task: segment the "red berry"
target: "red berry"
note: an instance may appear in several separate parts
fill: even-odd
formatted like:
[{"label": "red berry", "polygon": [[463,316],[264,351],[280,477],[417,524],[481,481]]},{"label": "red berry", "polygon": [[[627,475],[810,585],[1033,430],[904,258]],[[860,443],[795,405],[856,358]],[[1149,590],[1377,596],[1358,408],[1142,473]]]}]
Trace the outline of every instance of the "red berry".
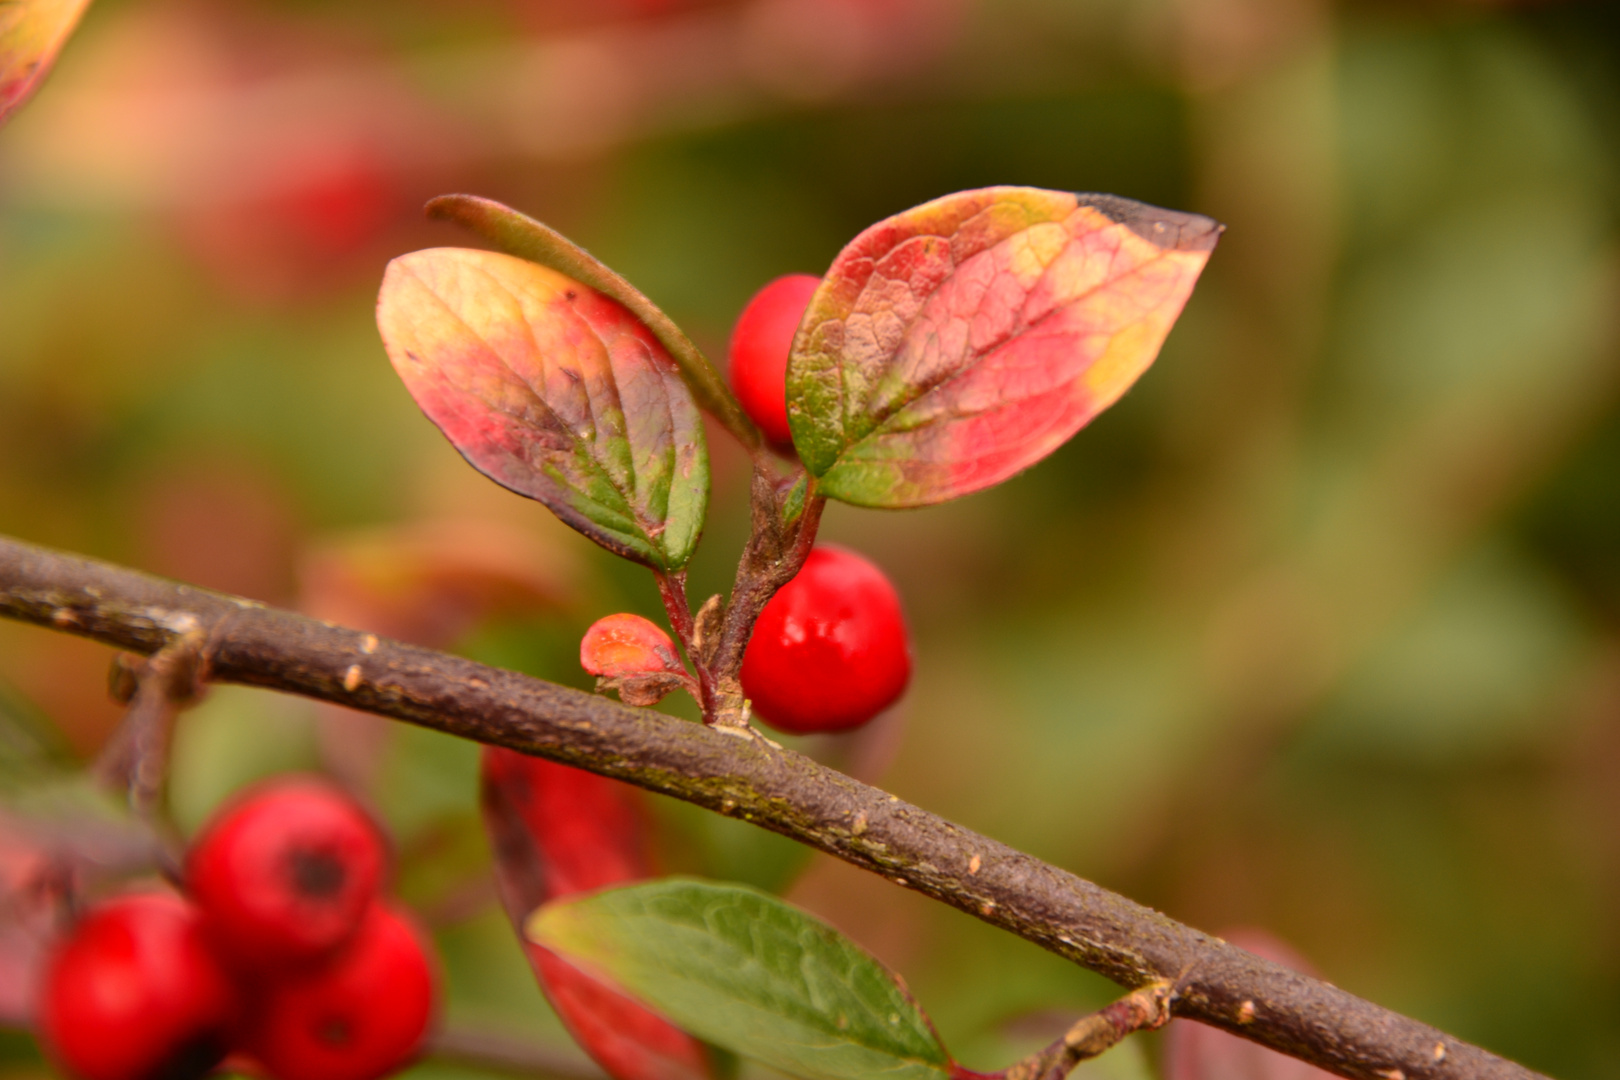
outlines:
[{"label": "red berry", "polygon": [[768,284],[751,299],[735,323],[728,350],[730,382],[743,409],[773,443],[788,446],[793,442],[786,411],[786,371],[793,338],[807,307],[822,279],[811,275],[798,274],[781,277]]},{"label": "red berry", "polygon": [[911,662],[909,638],[897,592],[882,570],[859,554],[834,546],[818,546],[811,552],[800,572],[767,603],[757,622],[740,673],[742,685],[756,712],[775,728],[795,734],[841,731],[866,723],[899,697],[910,678]]},{"label": "red berry", "polygon": [[67,1072],[84,1080],[187,1080],[203,1076],[225,1056],[228,1030],[237,1013],[234,987],[208,946],[198,911],[184,900],[167,893],[123,896],[95,908],[78,923],[56,949],[46,969],[39,1024],[45,1040]]},{"label": "red berry", "polygon": [[428,1029],[434,1010],[436,980],[420,935],[406,917],[378,903],[369,908],[353,941],[324,965],[267,982],[253,1008],[244,1046],[277,1080],[370,1080],[395,1072],[415,1054]]},{"label": "red berry", "polygon": [[317,961],[343,945],[355,932],[377,893],[386,863],[383,841],[368,815],[341,790],[313,777],[276,780],[239,800],[207,826],[188,852],[186,886],[205,916],[209,932],[223,956],[246,970],[281,970]]}]

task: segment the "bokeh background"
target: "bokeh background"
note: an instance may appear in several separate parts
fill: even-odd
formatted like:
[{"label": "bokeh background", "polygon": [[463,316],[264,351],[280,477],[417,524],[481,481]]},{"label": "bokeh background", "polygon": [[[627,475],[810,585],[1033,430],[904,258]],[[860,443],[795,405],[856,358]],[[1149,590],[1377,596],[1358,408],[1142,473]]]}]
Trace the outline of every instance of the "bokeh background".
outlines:
[{"label": "bokeh background", "polygon": [[[463,189],[502,199],[574,236],[660,303],[716,358],[745,299],[775,274],[820,270],[867,223],[949,191],[999,183],[1103,191],[1218,217],[1229,229],[1162,357],[1132,393],[1047,462],[997,489],[924,512],[828,511],[824,535],[869,553],[899,582],[916,636],[916,678],[905,704],[859,739],[808,747],[916,802],[1210,930],[1259,927],[1292,945],[1332,982],[1568,1080],[1620,1076],[1620,341],[1616,341],[1620,21],[1608,4],[1262,0],[97,0],[45,88],[0,135],[0,531],[411,638],[578,686],[577,635],[601,613],[658,610],[651,581],[469,470],[416,410],[390,370],[371,319],[383,264],[408,249],[470,241],[419,214],[425,197]],[[491,893],[474,800],[475,748],[427,733],[323,713],[307,702],[226,686],[181,720],[173,812],[189,828],[232,789],[268,772],[323,766],[364,792],[397,835],[403,892],[434,926],[447,971],[449,1029],[526,1053],[558,1076],[589,1075],[535,990]],[[887,883],[688,807],[655,806],[666,866],[784,888],[900,969],[967,1065],[994,1069],[1112,991],[1101,979]],[[0,627],[6,842],[26,822],[117,822],[73,778],[116,725],[104,647],[9,623]],[[714,430],[715,495],[692,591],[722,590],[744,533],[744,465]],[[1087,1066],[1097,1075],[1139,1080],[1159,1068],[1152,1037]],[[0,1034],[0,1077],[50,1075],[27,1036]],[[411,1075],[472,1078],[496,1073],[445,1057]],[[0,945],[26,954],[26,928],[6,927]]]}]

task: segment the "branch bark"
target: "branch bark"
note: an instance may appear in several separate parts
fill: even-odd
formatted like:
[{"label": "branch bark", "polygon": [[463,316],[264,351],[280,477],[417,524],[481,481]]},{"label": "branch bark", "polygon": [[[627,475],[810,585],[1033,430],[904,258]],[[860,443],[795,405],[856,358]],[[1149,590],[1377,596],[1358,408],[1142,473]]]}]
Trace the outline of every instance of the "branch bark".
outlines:
[{"label": "branch bark", "polygon": [[1210,1024],[1356,1080],[1529,1080],[1538,1074],[1406,1017],[1265,960],[787,750],[550,683],[100,562],[0,537],[0,614],[149,654],[200,630],[208,637],[207,669],[212,679],[292,692],[576,766],[758,824],[967,912],[1133,989],[1168,980],[1174,988],[1173,1014]]}]

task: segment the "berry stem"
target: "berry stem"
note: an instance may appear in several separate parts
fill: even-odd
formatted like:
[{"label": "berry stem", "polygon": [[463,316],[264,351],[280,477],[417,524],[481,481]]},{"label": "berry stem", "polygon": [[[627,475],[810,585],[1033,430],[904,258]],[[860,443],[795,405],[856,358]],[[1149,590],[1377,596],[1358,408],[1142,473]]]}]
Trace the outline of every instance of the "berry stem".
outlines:
[{"label": "berry stem", "polygon": [[148,658],[120,656],[115,662],[109,683],[114,697],[128,705],[125,717],[96,764],[96,771],[106,782],[126,789],[130,809],[155,832],[169,855],[175,855],[184,848],[179,831],[167,814],[167,785],[173,729],[179,710],[197,700],[202,684],[203,650],[208,636],[199,629],[185,633]]},{"label": "berry stem", "polygon": [[[784,477],[756,458],[751,479],[751,532],[738,567],[719,640],[710,669],[713,682],[712,707],[705,710],[705,721],[711,725],[746,727],[745,699],[738,676],[745,650],[761,611],[774,594],[797,574],[813,546],[825,500],[814,492],[814,480],[807,480],[801,466]],[[785,519],[785,498],[801,480],[809,484],[802,512],[790,521]]]},{"label": "berry stem", "polygon": [[686,590],[686,573],[684,569],[668,573],[655,569],[654,574],[665,610],[677,639],[686,655],[687,662],[696,676],[696,685],[687,687],[693,691],[707,723],[712,723],[713,681],[709,666],[705,664],[694,640],[695,624]]}]

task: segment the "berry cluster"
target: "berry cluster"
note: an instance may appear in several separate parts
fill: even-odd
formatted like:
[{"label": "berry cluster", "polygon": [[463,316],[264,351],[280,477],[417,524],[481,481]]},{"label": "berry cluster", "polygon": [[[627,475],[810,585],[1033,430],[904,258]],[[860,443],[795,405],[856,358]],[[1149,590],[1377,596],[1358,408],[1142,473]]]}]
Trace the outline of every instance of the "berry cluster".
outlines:
[{"label": "berry cluster", "polygon": [[398,1069],[416,1053],[434,1012],[435,978],[427,950],[410,920],[379,895],[387,864],[384,840],[366,813],[344,794],[315,779],[285,779],[257,789],[222,813],[199,836],[186,856],[184,897],[155,892],[125,895],[91,909],[59,943],[46,969],[39,1025],[57,1061],[81,1080],[177,1080],[203,1076],[229,1054],[239,1055],[244,1067],[279,1080],[371,1080]]}]

